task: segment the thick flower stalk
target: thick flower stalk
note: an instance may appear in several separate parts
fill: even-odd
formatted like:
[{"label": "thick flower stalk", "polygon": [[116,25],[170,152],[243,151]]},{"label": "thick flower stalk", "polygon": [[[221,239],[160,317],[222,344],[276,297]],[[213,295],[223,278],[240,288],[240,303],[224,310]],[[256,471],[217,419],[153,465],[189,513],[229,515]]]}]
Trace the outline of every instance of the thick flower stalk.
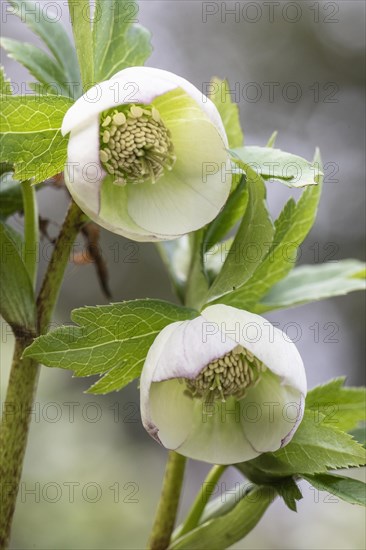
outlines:
[{"label": "thick flower stalk", "polygon": [[206,308],[200,316],[190,321],[171,323],[159,334],[149,351],[141,377],[141,410],[143,423],[148,433],[164,446],[188,457],[216,464],[230,464],[249,460],[265,452],[274,451],[284,446],[290,441],[302,419],[307,388],[304,366],[297,348],[289,339],[287,335],[260,316],[225,305],[215,305]]},{"label": "thick flower stalk", "polygon": [[96,85],[75,102],[66,114],[62,126],[63,135],[70,133],[67,163],[65,169],[65,182],[76,203],[98,224],[114,232],[139,241],[148,241],[172,239],[200,228],[215,218],[228,197],[231,185],[231,173],[227,139],[221,118],[214,104],[189,82],[173,73],[153,68],[137,67],[123,70],[109,80]]}]

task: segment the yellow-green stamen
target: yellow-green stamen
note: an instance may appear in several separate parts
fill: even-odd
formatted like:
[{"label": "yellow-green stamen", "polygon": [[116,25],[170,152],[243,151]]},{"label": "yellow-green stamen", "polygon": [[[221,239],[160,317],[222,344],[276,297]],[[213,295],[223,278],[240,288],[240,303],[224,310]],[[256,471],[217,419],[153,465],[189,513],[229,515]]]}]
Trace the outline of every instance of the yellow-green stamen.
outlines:
[{"label": "yellow-green stamen", "polygon": [[150,181],[154,184],[163,174],[165,169],[171,170],[176,160],[169,130],[165,126],[157,109],[153,106],[137,105],[122,105],[117,109],[112,109],[102,113],[100,123],[100,161],[108,173],[114,176],[114,183],[124,185],[130,182],[135,184]]},{"label": "yellow-green stamen", "polygon": [[245,396],[248,388],[257,384],[260,379],[261,373],[266,370],[266,366],[250,352],[241,346],[237,346],[237,348],[220,358],[208,364],[195,379],[185,379],[188,395],[193,398],[205,398],[205,402],[212,402],[218,399],[224,402],[230,396],[240,399]]}]

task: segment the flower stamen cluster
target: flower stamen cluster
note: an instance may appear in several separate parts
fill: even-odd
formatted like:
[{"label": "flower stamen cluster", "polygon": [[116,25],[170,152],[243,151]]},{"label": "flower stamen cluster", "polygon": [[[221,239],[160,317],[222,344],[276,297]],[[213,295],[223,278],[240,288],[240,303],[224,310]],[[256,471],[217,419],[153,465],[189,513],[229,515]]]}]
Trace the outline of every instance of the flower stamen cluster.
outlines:
[{"label": "flower stamen cluster", "polygon": [[148,180],[154,183],[163,175],[164,169],[171,170],[176,160],[170,133],[164,124],[157,109],[153,106],[139,105],[123,105],[116,109],[111,109],[102,113],[100,123],[100,160],[109,174],[115,176],[114,184],[125,185],[130,182],[136,184]]},{"label": "flower stamen cluster", "polygon": [[222,357],[208,364],[195,379],[185,379],[187,387],[186,393],[192,397],[205,398],[205,402],[212,402],[218,399],[225,403],[227,397],[234,396],[237,400],[245,397],[248,388],[255,385],[259,382],[261,373],[266,370],[266,366],[250,352],[241,346],[239,346]]}]

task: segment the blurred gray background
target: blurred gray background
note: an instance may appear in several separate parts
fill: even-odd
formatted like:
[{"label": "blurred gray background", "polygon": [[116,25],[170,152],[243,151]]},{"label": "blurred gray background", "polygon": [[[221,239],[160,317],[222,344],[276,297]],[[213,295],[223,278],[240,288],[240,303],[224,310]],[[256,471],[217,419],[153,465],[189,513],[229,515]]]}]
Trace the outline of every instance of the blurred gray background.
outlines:
[{"label": "blurred gray background", "polygon": [[[212,76],[227,77],[239,106],[247,144],[264,145],[272,132],[278,129],[277,147],[311,159],[316,145],[320,147],[325,165],[325,184],[318,219],[301,252],[300,263],[313,263],[350,257],[364,259],[365,187],[364,23],[365,5],[363,1],[309,2],[219,2],[146,0],[139,3],[138,21],[152,30],[154,53],[147,64],[176,72],[202,89]],[[82,394],[91,381],[72,379],[71,373],[43,368],[40,380],[12,540],[12,547],[22,549],[51,549],[144,548],[160,488],[166,454],[144,431],[140,424],[137,385],[133,384],[122,392],[98,397]],[[297,344],[305,360],[310,387],[331,377],[347,374],[349,384],[364,384],[364,297],[356,294],[273,314],[269,317],[287,328],[290,336],[295,337],[299,326],[301,331]],[[303,550],[364,549],[366,541],[363,510],[314,492],[303,483],[304,496],[295,515],[277,501],[245,542],[238,543],[234,548]],[[103,256],[107,259],[114,302],[143,296],[174,300],[168,280],[153,245],[136,245],[103,230],[102,237]],[[108,303],[100,289],[93,266],[69,265],[55,317],[55,323],[69,322],[70,310],[79,306]],[[51,220],[50,233],[56,235],[63,218],[68,199],[64,192],[49,188],[39,193],[41,215]],[[206,465],[191,461],[188,468],[181,514],[186,510],[207,470]],[[7,2],[2,2],[2,35],[39,44],[37,40],[15,16],[4,17]],[[4,397],[13,342],[8,328],[3,323],[1,392]],[[290,191],[276,183],[270,183],[268,193],[271,210],[276,216]],[[32,79],[17,63],[6,58],[2,50],[1,59],[8,75],[16,83],[27,82]],[[39,2],[51,12],[57,8],[69,30],[66,1],[50,2]],[[241,480],[234,470],[229,470],[217,492],[228,489]],[[44,240],[40,261],[42,274],[52,247]],[[22,218],[12,220],[15,227],[22,227]]]}]

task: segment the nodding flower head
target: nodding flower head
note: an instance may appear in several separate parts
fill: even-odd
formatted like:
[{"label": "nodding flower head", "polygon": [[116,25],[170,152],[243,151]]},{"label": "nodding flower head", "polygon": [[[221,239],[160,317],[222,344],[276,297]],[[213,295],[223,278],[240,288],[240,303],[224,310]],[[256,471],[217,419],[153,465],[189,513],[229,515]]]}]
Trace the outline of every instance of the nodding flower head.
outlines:
[{"label": "nodding flower head", "polygon": [[230,464],[249,460],[265,452],[274,451],[284,446],[290,441],[302,419],[307,388],[304,366],[296,347],[285,334],[260,316],[228,306],[216,305],[204,309],[200,316],[190,321],[171,323],[159,334],[149,351],[141,376],[141,410],[143,423],[149,434],[166,447],[192,458],[216,464]]},{"label": "nodding flower head", "polygon": [[221,118],[214,104],[188,81],[170,72],[146,67],[136,67],[123,70],[110,79],[95,86],[77,100],[65,115],[62,128],[63,135],[70,133],[65,179],[68,188],[75,201],[98,224],[114,232],[139,241],[169,240],[200,228],[216,217],[228,197],[231,185],[231,173],[227,139]]}]

